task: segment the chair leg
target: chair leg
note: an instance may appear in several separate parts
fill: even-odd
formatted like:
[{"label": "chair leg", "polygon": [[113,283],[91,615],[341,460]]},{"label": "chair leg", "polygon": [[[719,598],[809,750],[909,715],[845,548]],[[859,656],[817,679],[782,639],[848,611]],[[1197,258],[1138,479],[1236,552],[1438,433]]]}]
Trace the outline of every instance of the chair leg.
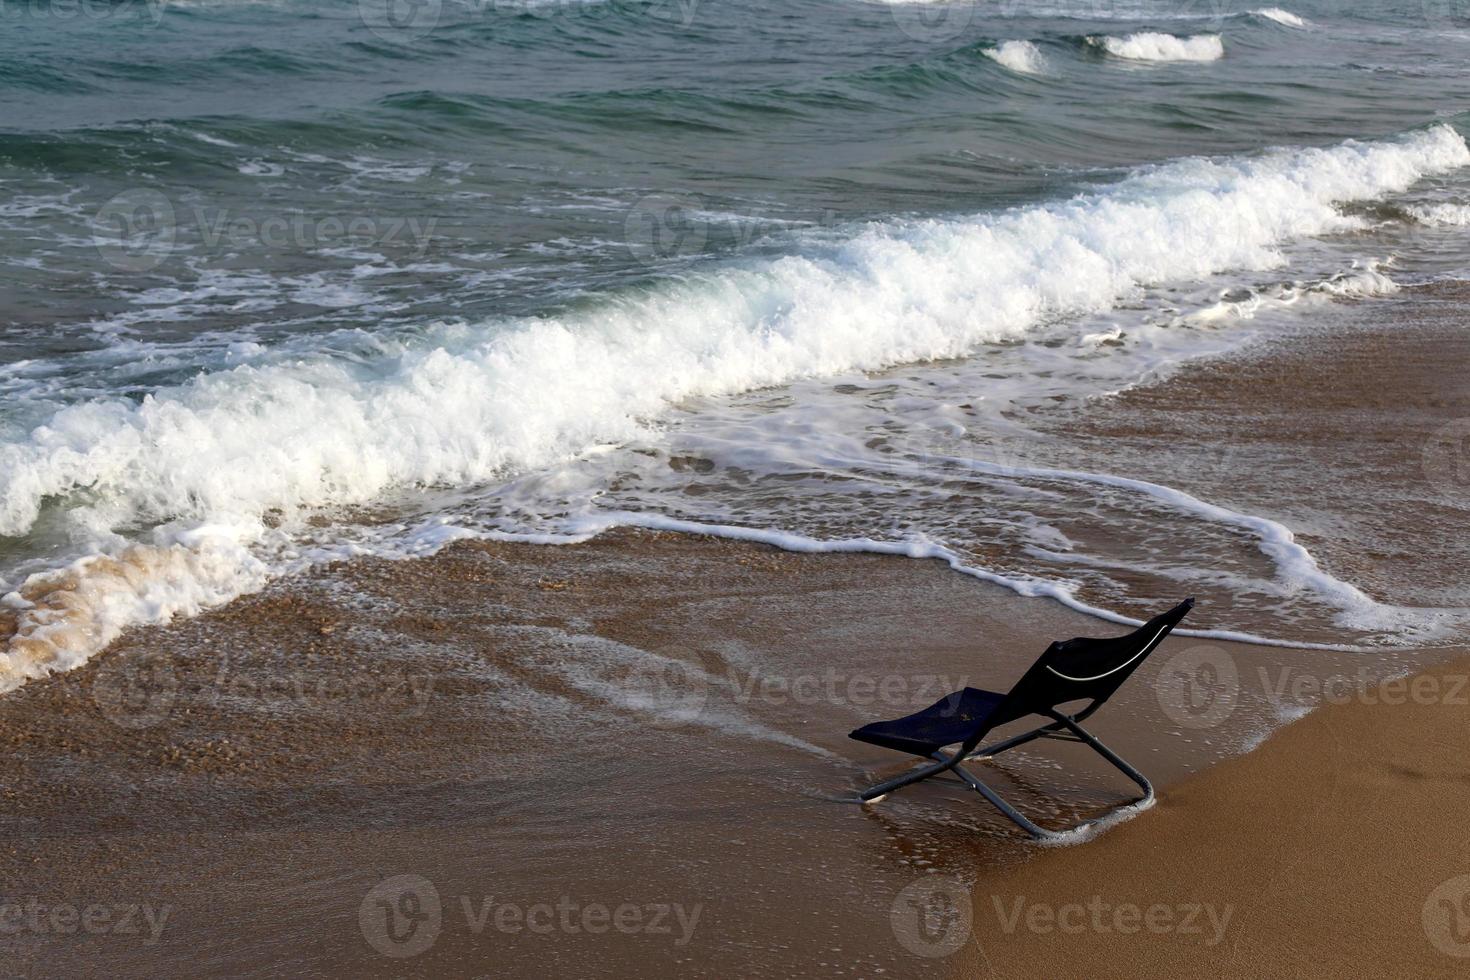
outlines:
[{"label": "chair leg", "polygon": [[980,780],[961,766],[956,766],[955,771],[973,789],[979,793],[1006,816],[1036,839],[1043,840],[1052,840],[1061,838],[1064,834],[1045,829],[1036,824],[1018,811],[1011,804]]},{"label": "chair leg", "polygon": [[[942,752],[936,752],[933,757],[938,760],[937,764],[924,766],[869,788],[859,795],[858,802],[864,803],[877,802],[894,790],[937,775],[961,761],[946,755]],[[1038,738],[1049,736],[1062,729],[1062,723],[1058,721],[976,750],[964,758],[980,760],[988,758]]]},{"label": "chair leg", "polygon": [[[1016,738],[1012,743],[1017,744],[1063,726],[1134,782],[1143,790],[1144,795],[1130,805],[1137,806],[1150,802],[1156,797],[1153,786],[1145,776],[1120,757],[1094,736],[1068,717],[1062,716],[1057,724]],[[1050,831],[1039,826],[1027,818],[989,787],[962,766],[956,764],[954,772],[1010,819],[1038,840],[1056,840],[1065,836],[1065,832]],[[993,754],[997,748],[1001,751],[1014,746],[1003,743],[986,754]],[[1085,821],[1071,829],[1076,830],[1089,825],[1094,821]]]},{"label": "chair leg", "polygon": [[1155,791],[1150,781],[1140,772],[1120,757],[1102,742],[1071,719],[1064,719],[1063,722],[1077,737],[1130,779],[1142,789],[1144,794],[1134,805],[1152,801],[1155,797]]},{"label": "chair leg", "polygon": [[1062,728],[1061,722],[1056,722],[1015,736],[989,746],[985,746],[975,749],[965,759],[982,760],[995,756],[1038,738],[1046,737]]},{"label": "chair leg", "polygon": [[[1049,830],[1033,822],[977,777],[959,764],[964,761],[988,758],[1037,738],[1045,737],[1065,728],[1139,786],[1145,794],[1131,805],[1135,806],[1155,800],[1154,788],[1146,777],[1069,717],[1062,715],[1056,722],[978,750],[964,757],[937,752],[934,756],[935,762],[873,786],[861,793],[858,801],[864,804],[876,802],[895,789],[938,775],[946,770],[951,770],[968,785],[1034,838],[1040,840],[1057,840],[1069,833]],[[1070,830],[1076,830],[1089,825],[1094,821],[1085,821]]]},{"label": "chair leg", "polygon": [[931,765],[924,766],[884,782],[875,785],[859,794],[858,802],[865,804],[878,801],[895,789],[929,778],[956,766],[956,761],[936,754],[937,762]]}]

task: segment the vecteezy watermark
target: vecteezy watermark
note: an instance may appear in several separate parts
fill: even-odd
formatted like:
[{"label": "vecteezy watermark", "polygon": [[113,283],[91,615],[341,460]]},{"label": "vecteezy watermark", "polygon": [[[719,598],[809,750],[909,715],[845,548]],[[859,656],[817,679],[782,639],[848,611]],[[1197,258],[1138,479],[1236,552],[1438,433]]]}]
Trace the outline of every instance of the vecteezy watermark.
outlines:
[{"label": "vecteezy watermark", "polygon": [[628,707],[645,715],[650,725],[660,728],[677,728],[697,721],[706,708],[713,679],[704,655],[681,645],[675,644],[660,647],[639,658],[617,681],[621,701]]},{"label": "vecteezy watermark", "polygon": [[94,679],[91,691],[93,700],[103,717],[121,728],[134,730],[154,726],[166,718],[178,694],[179,684],[171,659],[159,652],[129,650],[105,656]]},{"label": "vecteezy watermark", "polygon": [[[1158,4],[1152,0],[996,0],[948,0],[942,3],[931,0],[891,0],[886,4],[895,23],[908,38],[925,43],[953,42],[975,23],[991,25],[1015,17],[1059,17],[1124,22],[1150,19],[1158,14]],[[1222,0],[1179,0],[1172,6],[1171,15],[1188,17],[1195,28],[1216,25],[1236,9]]]},{"label": "vecteezy watermark", "polygon": [[677,256],[693,254],[704,250],[708,237],[708,225],[696,203],[688,198],[666,195],[652,195],[640,199],[629,212],[625,221],[625,237],[634,258],[649,264]]},{"label": "vecteezy watermark", "polygon": [[[391,712],[401,717],[422,717],[434,692],[435,676],[371,664],[344,672],[322,673],[282,664],[233,663],[227,656],[213,674],[206,675],[201,689],[188,691],[187,703],[192,706],[226,707],[260,712],[348,710],[368,712],[378,716]],[[92,697],[101,715],[114,724],[132,731],[164,723],[181,700],[181,685],[172,660],[164,653],[152,651],[125,651],[105,656],[92,685]]]},{"label": "vecteezy watermark", "polygon": [[455,24],[485,20],[494,16],[516,17],[597,19],[625,16],[630,13],[684,27],[693,25],[700,0],[543,0],[456,0],[451,5],[442,0],[358,0],[359,19],[373,34],[384,40],[404,44],[420,40],[452,17]]},{"label": "vecteezy watermark", "polygon": [[1426,442],[1422,455],[1422,468],[1428,482],[1445,498],[1462,504],[1470,502],[1470,418],[1455,420],[1441,427]]},{"label": "vecteezy watermark", "polygon": [[[922,0],[899,0],[888,5],[892,20],[906,36],[920,42],[935,43],[950,41],[962,35],[977,18],[983,0],[954,0],[950,2],[933,3]],[[986,4],[991,15],[995,15],[995,4]]]},{"label": "vecteezy watermark", "polygon": [[1006,899],[991,894],[990,899],[1001,931],[1009,936],[1021,930],[1040,936],[1098,934],[1198,937],[1202,945],[1213,948],[1224,939],[1234,910],[1234,906],[1195,902],[1138,904],[1131,902],[1108,902],[1099,894],[1076,902],[1058,903],[1028,901],[1024,895]]},{"label": "vecteezy watermark", "polygon": [[281,708],[328,708],[336,706],[374,709],[378,712],[395,711],[402,717],[422,717],[433,695],[435,680],[434,675],[393,669],[360,669],[341,674],[319,674],[291,668],[232,669],[227,661],[212,679],[207,700],[217,704],[230,700],[255,706],[275,706]]},{"label": "vecteezy watermark", "polygon": [[173,204],[162,192],[151,189],[132,189],[116,195],[103,204],[94,215],[92,221],[93,242],[103,260],[110,265],[124,271],[143,272],[153,269],[164,260],[173,246],[177,229]]},{"label": "vecteezy watermark", "polygon": [[951,680],[947,675],[925,674],[874,674],[844,671],[830,667],[818,672],[791,674],[770,674],[756,669],[743,676],[731,671],[725,676],[724,683],[733,693],[734,701],[743,704],[755,702],[774,705],[804,705],[825,704],[867,707],[879,705],[891,707],[897,710],[925,707],[949,696],[956,711],[959,706],[959,692],[970,684],[967,676]]},{"label": "vecteezy watermark", "polygon": [[226,208],[192,207],[182,212],[165,193],[154,189],[133,189],[117,194],[102,205],[91,221],[94,245],[105,262],[124,271],[145,272],[157,267],[186,243],[209,249],[311,249],[349,243],[356,245],[403,245],[414,258],[424,256],[438,221],[436,217],[349,215],[309,215],[299,211],[267,214],[238,213]]},{"label": "vecteezy watermark", "polygon": [[1286,666],[1273,671],[1260,667],[1257,673],[1267,699],[1279,709],[1308,709],[1324,704],[1435,705],[1464,706],[1470,703],[1470,674],[1434,674],[1383,676],[1364,666],[1349,672],[1319,673]]},{"label": "vecteezy watermark", "polygon": [[1234,711],[1240,695],[1239,671],[1233,658],[1223,649],[1208,645],[1193,645],[1171,656],[1161,667],[1155,686],[1158,701],[1166,716],[1177,724],[1190,729],[1206,729],[1222,724]]},{"label": "vecteezy watermark", "polygon": [[445,902],[435,885],[422,875],[408,874],[386,878],[367,892],[359,906],[359,925],[365,942],[380,954],[395,959],[407,959],[428,951],[447,927],[462,928],[476,937],[484,934],[562,936],[618,934],[649,936],[683,948],[692,938],[704,909],[702,903],[580,901],[564,894],[553,900],[524,902],[500,899],[492,895],[460,894]]},{"label": "vecteezy watermark", "polygon": [[373,949],[390,958],[409,958],[420,954],[432,947],[442,929],[443,911],[440,895],[431,881],[419,875],[405,874],[384,879],[367,892],[359,906],[359,926],[364,938]]},{"label": "vecteezy watermark", "polygon": [[624,224],[624,239],[632,256],[641,263],[650,264],[719,248],[735,249],[761,239],[801,231],[834,226],[838,220],[836,213],[830,210],[801,217],[789,217],[766,214],[731,212],[684,195],[657,193],[640,198],[629,208]]},{"label": "vecteezy watermark", "polygon": [[1462,27],[1470,22],[1470,0],[1421,0],[1425,24],[1435,28]]},{"label": "vecteezy watermark", "polygon": [[168,904],[155,905],[145,902],[100,902],[81,905],[64,902],[44,902],[34,896],[23,899],[0,900],[0,936],[14,936],[22,934],[71,936],[75,935],[141,937],[143,945],[154,945],[159,939],[174,908]]},{"label": "vecteezy watermark", "polygon": [[1436,949],[1445,955],[1457,958],[1470,958],[1470,874],[1463,874],[1444,881],[1431,891],[1422,908],[1421,919],[1425,935]]},{"label": "vecteezy watermark", "polygon": [[442,0],[358,0],[359,17],[364,25],[379,38],[396,43],[408,43],[426,35],[438,25],[442,9]]},{"label": "vecteezy watermark", "polygon": [[890,907],[890,926],[896,939],[909,953],[926,958],[942,958],[957,952],[971,937],[973,930],[973,908],[970,891],[962,882],[946,876],[937,875],[923,878],[903,888],[895,898]]},{"label": "vecteezy watermark", "polygon": [[161,22],[168,0],[4,0],[0,5],[0,22],[22,19],[61,21],[110,21],[116,23],[143,22],[155,27]]},{"label": "vecteezy watermark", "polygon": [[719,663],[714,656],[674,644],[645,654],[622,672],[608,678],[616,690],[610,690],[623,705],[646,715],[649,724],[660,727],[675,727],[698,723],[708,711],[718,711],[722,704],[792,706],[827,704],[871,708],[879,705],[900,712],[928,706],[952,695],[955,710],[960,706],[957,692],[968,686],[969,678],[937,674],[873,673],[845,671],[831,666],[814,672],[776,673],[757,668],[747,671]]},{"label": "vecteezy watermark", "polygon": [[1470,706],[1470,675],[1455,673],[1417,675],[1382,664],[1365,664],[1342,670],[1304,668],[1294,665],[1260,666],[1243,673],[1232,656],[1220,647],[1202,645],[1190,647],[1165,661],[1155,684],[1158,700],[1167,717],[1185,728],[1202,729],[1215,727],[1230,718],[1246,689],[1256,698],[1271,705],[1284,718],[1296,717],[1319,706],[1349,704],[1379,705]]}]

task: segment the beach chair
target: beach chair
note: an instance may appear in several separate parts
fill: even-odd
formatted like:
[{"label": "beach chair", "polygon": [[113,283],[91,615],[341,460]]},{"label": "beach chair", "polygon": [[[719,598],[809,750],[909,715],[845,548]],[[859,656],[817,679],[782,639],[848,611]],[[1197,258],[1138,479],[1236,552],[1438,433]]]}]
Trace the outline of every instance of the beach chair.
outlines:
[{"label": "beach chair", "polygon": [[[891,721],[875,722],[851,732],[850,738],[937,761],[862,791],[858,802],[872,804],[899,787],[951,772],[1038,840],[1062,836],[1035,824],[964,767],[961,762],[986,760],[1039,738],[1075,741],[1089,746],[1138,785],[1145,793],[1134,805],[1152,801],[1155,792],[1147,779],[1080,725],[1099,709],[1194,606],[1192,597],[1123,637],[1105,639],[1079,638],[1053,643],[1006,694],[967,687],[916,713]],[[994,729],[1032,715],[1052,719],[1040,727],[983,747],[979,743]],[[1071,715],[1061,707],[1087,701]]]}]

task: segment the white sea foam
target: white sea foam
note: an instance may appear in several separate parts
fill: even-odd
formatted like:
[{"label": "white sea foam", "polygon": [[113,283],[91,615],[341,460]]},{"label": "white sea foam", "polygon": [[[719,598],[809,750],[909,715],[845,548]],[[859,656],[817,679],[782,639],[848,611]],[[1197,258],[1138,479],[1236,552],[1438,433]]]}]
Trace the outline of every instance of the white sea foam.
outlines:
[{"label": "white sea foam", "polygon": [[1142,32],[1120,38],[1108,36],[1091,39],[1093,43],[1100,46],[1113,56],[1130,60],[1154,62],[1210,62],[1224,57],[1223,41],[1219,35],[1205,34],[1183,37],[1154,32]]},{"label": "white sea foam", "polygon": [[1419,223],[1430,226],[1461,227],[1470,225],[1470,205],[1447,203],[1429,205],[1415,206],[1408,208],[1409,212]]},{"label": "white sea foam", "polygon": [[1238,299],[1225,299],[1179,318],[1180,322],[1203,323],[1232,319],[1250,319],[1266,311],[1312,302],[1329,302],[1335,299],[1355,299],[1388,296],[1398,293],[1402,287],[1382,270],[1383,263],[1373,262],[1319,281],[1306,283],[1281,283],[1253,291],[1248,296]]},{"label": "white sea foam", "polygon": [[1305,19],[1295,14],[1280,8],[1273,7],[1260,9],[1255,11],[1257,15],[1285,26],[1301,29],[1307,28],[1309,24]]},{"label": "white sea foam", "polygon": [[[583,543],[616,526],[704,535],[765,544],[791,552],[830,554],[863,553],[942,561],[960,574],[1003,587],[1025,598],[1049,598],[1077,612],[1124,626],[1139,626],[1142,622],[1083,601],[1067,583],[1018,574],[1002,574],[979,565],[945,545],[925,539],[884,540],[867,537],[820,539],[776,529],[706,523],[641,512],[608,512],[571,519],[562,534],[456,530],[452,538],[470,537],[509,542],[550,545]],[[982,471],[1097,483],[1133,489],[1169,503],[1177,503],[1180,510],[1258,532],[1261,550],[1278,561],[1286,588],[1309,588],[1318,583],[1325,585],[1328,597],[1342,602],[1344,608],[1382,623],[1400,611],[1373,601],[1351,585],[1320,571],[1311,555],[1295,543],[1290,531],[1277,523],[1212,505],[1172,488],[1108,475],[1037,469],[1019,470],[978,460],[946,460]],[[1235,630],[1178,628],[1175,635],[1261,645],[1343,652],[1363,651],[1351,645],[1291,641]]]},{"label": "white sea foam", "polygon": [[1043,74],[1046,69],[1046,63],[1039,49],[1034,43],[1024,40],[1012,40],[1001,43],[998,47],[984,50],[983,54],[1012,71],[1025,74]]},{"label": "white sea foam", "polygon": [[[83,589],[74,583],[98,570],[82,566],[56,583],[42,575],[23,584],[24,600],[43,611],[67,590],[64,613],[31,614],[25,643],[12,642],[0,667],[0,689],[81,662],[125,625],[203,608],[259,583],[263,573],[250,547],[267,537],[266,514],[286,523],[314,508],[368,503],[395,487],[475,484],[568,457],[591,446],[634,439],[675,401],[914,361],[962,356],[984,343],[1018,338],[1057,318],[1104,312],[1156,284],[1201,280],[1221,271],[1278,267],[1284,242],[1362,226],[1334,205],[1403,191],[1421,177],[1470,164],[1470,149],[1452,128],[1440,126],[1395,140],[1218,160],[1188,159],[1145,170],[1105,191],[1062,202],[967,218],[872,223],[835,242],[817,235],[787,258],[714,268],[655,289],[618,296],[565,315],[429,327],[409,342],[365,335],[351,355],[301,355],[244,364],[156,392],[140,401],[101,397],[64,407],[24,437],[0,446],[0,535],[23,536],[35,527],[45,506],[64,506],[64,524],[77,546],[116,552],[129,544],[121,529],[156,526],[146,544],[172,572],[157,577],[114,568]],[[201,544],[200,527],[216,528],[228,546]],[[92,624],[83,629],[40,631],[60,618]]]}]

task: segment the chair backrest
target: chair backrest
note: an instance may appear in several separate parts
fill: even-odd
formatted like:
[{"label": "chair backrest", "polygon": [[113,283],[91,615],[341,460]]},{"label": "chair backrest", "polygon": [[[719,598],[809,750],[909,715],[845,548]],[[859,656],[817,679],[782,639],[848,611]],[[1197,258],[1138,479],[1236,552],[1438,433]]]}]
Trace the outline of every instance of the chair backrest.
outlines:
[{"label": "chair backrest", "polygon": [[[1080,715],[1084,716],[1092,713],[1115,692],[1193,607],[1194,599],[1190,598],[1124,636],[1112,638],[1077,638],[1052,643],[1042,655],[1015,684],[973,738],[976,744],[990,730],[1032,714],[1047,714],[1060,705],[1082,700],[1093,701]],[[966,753],[974,748],[974,744],[966,744]]]}]

